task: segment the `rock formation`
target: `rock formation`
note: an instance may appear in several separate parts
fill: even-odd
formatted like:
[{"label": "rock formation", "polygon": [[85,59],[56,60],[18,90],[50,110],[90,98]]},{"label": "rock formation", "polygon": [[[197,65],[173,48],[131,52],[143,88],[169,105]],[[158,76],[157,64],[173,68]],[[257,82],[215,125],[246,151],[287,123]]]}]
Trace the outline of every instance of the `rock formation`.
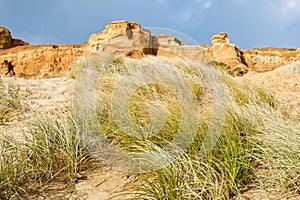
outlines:
[{"label": "rock formation", "polygon": [[88,44],[92,51],[97,50],[97,46],[102,43],[106,40],[117,36],[126,34],[126,31],[135,30],[141,30],[141,26],[137,23],[125,21],[114,21],[105,27],[105,30],[99,33],[93,34],[89,37]]},{"label": "rock formation", "polygon": [[23,46],[28,45],[30,44],[26,42],[19,39],[12,38],[11,34],[9,30],[3,27],[0,27],[0,50],[2,49],[6,49],[18,46]]},{"label": "rock formation", "polygon": [[88,48],[93,52],[105,52],[117,54],[122,54],[126,56],[137,57],[148,55],[164,56],[173,57],[189,57],[189,60],[197,62],[208,62],[208,59],[203,48],[196,46],[192,46],[182,45],[180,41],[176,38],[172,36],[162,35],[152,36],[150,31],[142,28],[139,24],[126,21],[116,21],[107,26],[105,30],[98,34],[93,34],[90,38],[88,42]]},{"label": "rock formation", "polygon": [[229,41],[228,35],[226,33],[222,32],[213,36],[211,39],[213,46],[208,48],[208,52],[210,57],[212,61],[220,62],[225,64],[230,68],[229,71],[233,73],[231,74],[237,75],[241,75],[247,73],[248,69],[248,66],[244,59],[243,54],[239,47],[238,48],[235,44],[231,44]]},{"label": "rock formation", "polygon": [[[139,57],[148,54],[153,54],[152,47],[152,40],[150,31],[145,29],[142,29],[138,27],[139,28],[134,28],[126,30],[119,34],[114,36],[110,36],[106,39],[98,42],[97,44],[95,43],[88,47],[93,49],[92,53],[93,52],[106,52],[116,54],[122,54],[126,56]],[[120,31],[116,31],[116,33],[118,32]],[[91,44],[89,41],[89,45]]]},{"label": "rock formation", "polygon": [[176,38],[176,37],[164,35],[157,35],[159,36],[154,36],[153,39],[155,40],[154,45],[156,45],[157,49],[159,47],[165,47],[176,46],[180,46],[182,45],[181,41]]},{"label": "rock formation", "polygon": [[211,61],[227,67],[231,74],[236,75],[241,75],[250,71],[262,72],[266,71],[270,71],[283,65],[289,64],[300,60],[300,49],[260,48],[262,49],[242,50],[234,44],[231,44],[227,34],[222,32],[216,35],[211,38],[212,46],[204,45],[198,46],[184,45],[176,37],[163,35],[152,36],[150,31],[143,28],[137,23],[125,21],[115,21],[106,26],[105,30],[99,33],[91,35],[86,43],[79,45],[31,45],[19,39],[13,39],[9,31],[5,27],[0,27],[0,74],[5,75],[7,72],[7,67],[2,63],[6,60],[12,63],[16,73],[15,77],[38,78],[56,76],[71,68],[72,64],[77,57],[86,56],[95,52],[105,52],[126,55],[124,56],[138,57],[146,55],[164,56],[171,57],[180,57],[192,62],[201,63],[207,63]]}]

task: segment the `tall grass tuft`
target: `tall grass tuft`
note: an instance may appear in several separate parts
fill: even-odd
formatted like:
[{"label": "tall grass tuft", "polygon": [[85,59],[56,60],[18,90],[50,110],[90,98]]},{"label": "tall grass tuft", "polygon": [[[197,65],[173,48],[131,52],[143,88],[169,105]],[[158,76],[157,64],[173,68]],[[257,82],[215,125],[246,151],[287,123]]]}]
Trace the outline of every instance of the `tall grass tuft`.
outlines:
[{"label": "tall grass tuft", "polygon": [[28,157],[26,149],[23,144],[17,141],[12,137],[6,134],[2,134],[0,141],[0,193],[1,199],[17,199],[24,195],[28,191],[26,187],[31,178],[30,178],[34,171],[31,167],[31,165],[28,160]]},{"label": "tall grass tuft", "polygon": [[88,164],[90,157],[88,153],[82,145],[81,141],[76,132],[76,129],[72,119],[65,116],[57,116],[56,120],[50,117],[40,117],[27,125],[27,130],[23,136],[17,140],[11,135],[2,133],[0,140],[0,156],[1,161],[0,168],[0,195],[2,199],[21,198],[30,198],[30,195],[46,191],[50,183],[54,181],[66,181],[71,183]]},{"label": "tall grass tuft", "polygon": [[64,174],[68,174],[68,176],[75,177],[77,173],[81,171],[85,165],[88,159],[88,155],[87,151],[83,148],[80,137],[76,134],[76,128],[71,118],[63,116],[58,116],[58,119],[54,120],[49,117],[44,117],[39,119],[29,125],[29,131],[28,135],[25,139],[25,143],[30,152],[32,152],[30,158],[35,162],[34,166],[37,173],[36,179],[40,179],[44,178],[46,179],[53,178],[58,175]]},{"label": "tall grass tuft", "polygon": [[0,79],[0,125],[4,125],[4,124],[12,119],[16,114],[22,110],[22,107],[19,96],[19,87],[15,85],[12,83],[4,84],[2,79]]},{"label": "tall grass tuft", "polygon": [[[213,150],[205,157],[200,157],[196,154],[186,154],[179,159],[169,167],[156,171],[150,175],[146,175],[144,184],[136,190],[140,192],[141,197],[148,199],[229,199],[239,195],[242,191],[247,190],[252,180],[255,179],[255,159],[252,155],[256,149],[256,143],[250,139],[249,135],[255,134],[258,125],[255,119],[248,119],[241,111],[231,107],[232,108],[228,108],[228,113],[222,134]],[[199,148],[194,147],[193,152],[199,151]]]}]

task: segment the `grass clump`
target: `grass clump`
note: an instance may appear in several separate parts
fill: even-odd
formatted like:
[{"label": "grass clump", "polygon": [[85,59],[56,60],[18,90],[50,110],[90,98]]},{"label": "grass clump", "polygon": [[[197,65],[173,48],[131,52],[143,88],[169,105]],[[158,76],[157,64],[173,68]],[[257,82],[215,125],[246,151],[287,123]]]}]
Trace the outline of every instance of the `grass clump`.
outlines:
[{"label": "grass clump", "polygon": [[[198,154],[185,154],[167,168],[156,171],[150,175],[146,175],[144,185],[136,189],[140,192],[141,197],[148,199],[230,199],[238,195],[249,188],[249,184],[255,179],[255,165],[256,161],[253,155],[257,144],[251,139],[251,135],[255,134],[259,125],[256,119],[248,119],[240,109],[230,107],[228,111],[223,131],[217,143],[211,152],[205,157],[199,157]],[[192,152],[199,152],[199,147],[194,146]]]},{"label": "grass clump", "polygon": [[32,169],[29,164],[27,160],[28,156],[26,151],[24,151],[24,147],[12,137],[7,135],[1,135],[0,144],[0,193],[1,199],[18,199],[26,193],[28,182],[32,174]]},{"label": "grass clump", "polygon": [[283,120],[283,118],[279,118],[275,115],[270,115],[266,120],[265,126],[262,127],[264,134],[258,135],[254,138],[260,143],[259,150],[260,154],[255,155],[259,157],[260,165],[257,175],[259,183],[267,192],[276,192],[287,198],[294,196],[299,197],[300,191],[300,163],[300,139],[300,126],[291,125],[288,120]]},{"label": "grass clump", "polygon": [[[187,81],[195,96],[199,109],[202,113],[195,139],[185,154],[178,155],[178,159],[167,167],[145,175],[143,186],[134,189],[134,194],[140,194],[139,198],[152,199],[226,199],[236,197],[243,191],[248,189],[249,185],[255,178],[255,169],[256,161],[253,154],[256,150],[257,141],[252,139],[254,135],[260,133],[260,118],[247,108],[254,105],[257,110],[263,106],[257,103],[257,99],[261,97],[262,91],[257,92],[253,95],[251,86],[237,86],[233,84],[231,79],[224,74],[224,86],[229,100],[226,106],[227,113],[222,133],[217,143],[209,154],[204,157],[199,156],[203,140],[207,131],[212,112],[211,97],[200,73],[195,70],[191,70],[191,66],[177,61],[170,62],[151,57],[153,63],[175,67]],[[119,126],[110,110],[112,95],[117,81],[129,71],[138,67],[140,63],[145,65],[149,58],[137,60],[126,58],[121,66],[122,70],[102,70],[99,87],[97,88],[98,112],[99,123],[103,133],[116,145],[129,151],[142,152],[155,150],[153,146],[162,148],[171,143],[177,133],[183,111],[176,95],[160,85],[152,84],[143,85],[134,92],[129,100],[127,110],[130,114],[130,119],[135,126],[144,128],[151,123],[151,110],[157,101],[163,104],[167,113],[165,121],[159,132],[150,137],[143,137],[139,138],[131,136]],[[99,62],[95,68],[102,66]]]},{"label": "grass clump", "polygon": [[71,118],[62,117],[55,120],[49,117],[43,117],[27,125],[28,131],[18,140],[7,134],[2,134],[0,141],[0,156],[1,161],[0,170],[0,195],[2,199],[8,199],[15,198],[19,199],[28,198],[35,194],[39,194],[42,192],[47,192],[47,188],[51,182],[62,181],[72,182],[87,165],[90,158],[88,153],[81,144],[81,141],[76,132],[75,126]]},{"label": "grass clump", "polygon": [[17,113],[21,112],[22,108],[19,96],[19,87],[15,85],[12,83],[4,84],[3,80],[1,78],[0,81],[0,125],[4,125],[5,123],[10,121],[13,117],[15,117]]},{"label": "grass clump", "polygon": [[28,148],[32,153],[30,158],[35,161],[36,170],[42,173],[36,177],[50,179],[48,178],[53,178],[58,174],[67,174],[72,177],[76,177],[76,174],[82,170],[88,157],[87,151],[83,148],[80,137],[77,135],[76,128],[71,118],[65,119],[61,117],[55,120],[50,120],[52,119],[47,117],[32,123],[29,127],[29,133],[25,140]]},{"label": "grass clump", "polygon": [[[279,191],[284,192],[290,190],[294,192],[298,192],[298,180],[297,175],[299,166],[298,159],[299,152],[297,148],[298,143],[294,144],[295,148],[289,149],[290,142],[279,135],[274,129],[283,131],[280,125],[287,124],[283,127],[292,130],[287,135],[297,134],[297,130],[288,125],[284,109],[280,107],[273,96],[265,89],[245,83],[238,83],[224,73],[223,80],[227,98],[226,108],[227,112],[222,132],[218,141],[206,158],[198,155],[201,148],[203,139],[208,127],[208,123],[212,114],[210,109],[211,101],[208,91],[201,79],[201,75],[187,65],[176,60],[172,63],[184,76],[194,92],[200,109],[202,116],[196,137],[194,141],[186,153],[179,155],[177,160],[167,167],[144,175],[144,181],[142,186],[133,189],[133,193],[138,194],[138,198],[151,199],[230,199],[239,197],[248,190],[257,189],[267,190],[267,188],[274,187],[271,182],[282,186]],[[99,120],[104,132],[114,144],[119,144],[121,148],[125,146],[129,148],[133,146],[135,150],[152,151],[147,144],[151,143],[163,147],[171,142],[179,126],[181,114],[181,110],[172,113],[178,113],[172,117],[167,115],[167,121],[154,140],[150,138],[137,139],[129,136],[126,132],[122,131],[109,111],[111,94],[114,89],[114,83],[125,73],[135,68],[141,63],[145,64],[151,59],[147,58],[137,60],[125,59],[120,70],[102,74],[103,87],[99,87],[98,94],[100,105]],[[181,106],[176,101],[176,97],[169,94],[167,90],[159,89],[155,85],[139,88],[133,95],[129,104],[130,118],[138,126],[145,127],[151,120],[148,110],[154,103],[158,96],[160,101],[165,103],[169,111],[174,107]],[[274,143],[265,142],[266,138],[274,137],[286,147],[285,151],[278,152],[274,150],[276,146],[273,138]],[[272,176],[267,175],[260,168],[262,164],[266,165]],[[154,63],[171,64],[162,60],[151,58]],[[296,177],[289,180],[289,184],[284,187],[282,183],[292,176]],[[286,174],[280,177],[278,171],[274,174],[273,168],[280,169],[279,171]],[[270,128],[270,118],[274,126]],[[160,145],[154,141],[161,141]]]},{"label": "grass clump", "polygon": [[232,67],[228,65],[225,63],[218,61],[213,60],[209,62],[208,61],[207,65],[212,66],[214,66],[221,70],[226,72],[232,76],[241,76],[246,73],[245,72],[241,67]]}]

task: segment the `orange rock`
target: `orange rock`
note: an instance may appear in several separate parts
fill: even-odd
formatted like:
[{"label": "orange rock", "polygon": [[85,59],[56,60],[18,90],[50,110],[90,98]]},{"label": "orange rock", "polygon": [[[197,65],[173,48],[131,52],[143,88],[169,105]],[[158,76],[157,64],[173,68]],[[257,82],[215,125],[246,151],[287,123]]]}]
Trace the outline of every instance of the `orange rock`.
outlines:
[{"label": "orange rock", "polygon": [[87,55],[84,45],[28,45],[26,46],[20,46],[4,50],[0,50],[0,74],[4,75],[7,71],[7,66],[1,63],[5,60],[11,61],[14,68],[15,73],[16,73],[15,77],[34,78],[52,77],[60,74],[67,70],[69,70],[76,57]]},{"label": "orange rock", "polygon": [[1,63],[5,60],[11,61],[17,76],[15,77],[38,78],[56,76],[64,71],[69,70],[77,57],[86,56],[93,52],[104,52],[134,57],[140,57],[149,54],[157,56],[164,56],[173,58],[180,57],[195,63],[207,63],[211,61],[226,67],[232,75],[241,75],[245,73],[249,70],[259,72],[270,71],[280,66],[295,62],[300,60],[300,49],[263,48],[248,50],[242,50],[234,44],[231,44],[227,34],[222,32],[214,36],[211,39],[213,46],[203,45],[199,46],[183,45],[178,39],[173,36],[160,35],[158,36],[152,36],[150,31],[143,28],[137,23],[125,21],[115,21],[106,26],[105,30],[99,33],[91,35],[87,43],[76,45],[31,45],[19,39],[12,38],[10,32],[5,27],[0,27],[0,74],[6,74],[7,70],[7,66]]},{"label": "orange rock", "polygon": [[208,49],[208,52],[211,59],[217,62],[221,62],[226,64],[226,65],[230,67],[229,71],[233,74],[236,75],[243,74],[247,72],[248,70],[248,66],[243,57],[243,53],[241,52],[240,48],[235,45],[236,44],[231,44],[229,41],[228,34],[223,32],[213,36],[211,39],[213,46]]},{"label": "orange rock", "polygon": [[229,44],[230,44],[229,41],[228,34],[224,32],[220,32],[220,33],[211,37],[211,41],[213,45]]},{"label": "orange rock", "polygon": [[29,43],[17,38],[13,38],[11,42],[11,44],[10,48],[11,48],[19,46],[24,46],[29,45]]},{"label": "orange rock", "polygon": [[10,47],[12,38],[10,33],[9,30],[3,27],[0,27],[0,49],[6,49]]},{"label": "orange rock", "polygon": [[22,39],[16,39],[12,38],[10,31],[4,27],[0,27],[0,49],[6,49],[14,47],[19,46],[29,45],[29,43],[21,40]]},{"label": "orange rock", "polygon": [[149,31],[145,29],[130,29],[119,33],[118,35],[111,37],[108,38],[100,42],[94,46],[92,46],[93,52],[103,52],[115,54],[122,54],[128,56],[135,57],[139,57],[148,54],[153,54],[152,47],[152,39],[150,31]]}]

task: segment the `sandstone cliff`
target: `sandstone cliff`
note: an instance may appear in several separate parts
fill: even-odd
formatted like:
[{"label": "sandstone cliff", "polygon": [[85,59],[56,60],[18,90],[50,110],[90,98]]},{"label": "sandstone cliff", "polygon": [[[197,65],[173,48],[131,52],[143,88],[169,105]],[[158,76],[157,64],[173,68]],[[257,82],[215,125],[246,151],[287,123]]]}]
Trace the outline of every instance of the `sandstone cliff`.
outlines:
[{"label": "sandstone cliff", "polygon": [[251,70],[257,72],[262,72],[271,71],[281,66],[295,62],[300,61],[300,48],[296,49],[274,48],[254,48],[256,49],[246,50],[242,50],[244,57],[245,61],[248,65],[250,69]]},{"label": "sandstone cliff", "polygon": [[[88,54],[85,51],[84,45],[31,45],[27,46],[21,46],[13,48],[0,51],[0,61],[1,63],[5,60],[11,61],[15,71],[16,77],[33,78],[53,77],[69,69],[71,65],[74,61],[76,57],[84,56]],[[5,74],[7,71],[7,67],[2,64],[0,68],[0,74]]]},{"label": "sandstone cliff", "polygon": [[99,52],[104,52],[120,54],[133,57],[140,57],[145,55],[149,55],[173,57],[181,57],[194,62],[207,63],[211,61],[224,65],[234,75],[243,75],[249,71],[262,72],[273,70],[283,65],[289,64],[300,60],[300,49],[265,48],[248,50],[242,50],[234,44],[230,43],[228,35],[222,32],[216,35],[211,38],[212,46],[205,45],[197,46],[184,45],[176,37],[163,35],[153,36],[150,31],[143,28],[137,23],[125,21],[116,21],[109,24],[102,32],[91,35],[86,43],[77,45],[31,45],[19,39],[13,39],[10,33],[6,28],[0,27],[0,74],[4,75],[8,71],[7,66],[2,62],[5,60],[11,61],[15,71],[15,77],[38,78],[56,76],[71,68],[72,64],[77,57],[86,56],[92,53]]}]

